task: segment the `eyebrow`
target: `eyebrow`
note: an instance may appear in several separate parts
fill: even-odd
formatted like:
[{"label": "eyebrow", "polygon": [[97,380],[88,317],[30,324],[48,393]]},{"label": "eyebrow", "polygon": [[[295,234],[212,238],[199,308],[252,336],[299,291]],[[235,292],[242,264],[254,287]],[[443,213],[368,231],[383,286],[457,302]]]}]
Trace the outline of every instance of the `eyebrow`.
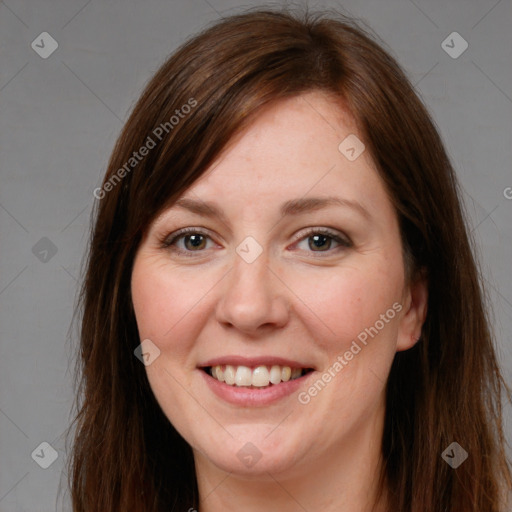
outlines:
[{"label": "eyebrow", "polygon": [[[297,215],[319,210],[331,206],[340,206],[352,209],[368,220],[372,218],[368,210],[358,201],[332,196],[325,197],[314,197],[294,199],[287,201],[281,205],[280,212],[283,217]],[[212,202],[187,198],[181,198],[174,203],[173,207],[176,207],[187,210],[193,213],[207,217],[216,217],[227,224],[227,220],[223,211]]]}]

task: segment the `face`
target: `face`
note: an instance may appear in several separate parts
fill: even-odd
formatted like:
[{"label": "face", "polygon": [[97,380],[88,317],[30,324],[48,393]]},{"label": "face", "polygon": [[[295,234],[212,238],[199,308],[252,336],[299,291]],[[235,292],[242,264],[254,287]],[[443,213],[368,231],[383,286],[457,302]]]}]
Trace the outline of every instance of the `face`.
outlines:
[{"label": "face", "polygon": [[164,413],[193,449],[197,462],[244,474],[291,473],[307,469],[357,444],[381,441],[385,383],[396,351],[410,348],[419,335],[424,315],[425,289],[422,284],[410,285],[406,282],[397,216],[367,150],[361,153],[354,122],[341,106],[321,92],[313,92],[277,103],[261,111],[247,129],[238,135],[211,168],[170,208],[153,221],[136,255],[132,277],[132,296],[141,341],[148,340],[156,356],[146,367],[149,383]]}]

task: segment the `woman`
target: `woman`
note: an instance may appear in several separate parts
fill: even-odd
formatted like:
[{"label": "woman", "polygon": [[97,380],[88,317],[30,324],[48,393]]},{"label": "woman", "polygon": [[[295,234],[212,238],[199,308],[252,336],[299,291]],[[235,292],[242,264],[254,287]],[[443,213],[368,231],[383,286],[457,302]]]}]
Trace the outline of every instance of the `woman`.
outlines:
[{"label": "woman", "polygon": [[460,206],[456,178],[433,122],[397,63],[354,22],[345,18],[258,11],[227,18],[186,43],[167,61],[148,84],[116,144],[102,187],[94,192],[99,201],[82,296],[81,391],[70,478],[74,511],[246,510],[427,511],[504,512],[512,481],[505,453],[501,413],[501,393],[510,394],[497,365],[478,273]]}]

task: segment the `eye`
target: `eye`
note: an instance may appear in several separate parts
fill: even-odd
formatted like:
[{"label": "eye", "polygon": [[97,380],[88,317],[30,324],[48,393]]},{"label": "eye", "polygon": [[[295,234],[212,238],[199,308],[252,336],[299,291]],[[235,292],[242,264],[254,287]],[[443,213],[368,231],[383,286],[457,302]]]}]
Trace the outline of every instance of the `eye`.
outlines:
[{"label": "eye", "polygon": [[[300,249],[310,252],[319,252],[323,253],[342,248],[347,248],[352,246],[352,244],[349,240],[342,237],[336,232],[326,229],[311,229],[304,235],[303,232],[297,245]],[[300,246],[305,243],[307,244],[307,248],[301,247]]]},{"label": "eye", "polygon": [[[351,241],[338,233],[325,228],[321,229],[313,228],[296,236],[297,241],[295,245],[302,251],[331,254],[335,251],[353,246]],[[161,241],[161,246],[174,252],[180,255],[189,256],[194,256],[194,253],[199,253],[212,248],[213,241],[207,233],[197,228],[190,227],[179,230]],[[300,246],[306,244],[306,248]]]},{"label": "eye", "polygon": [[205,249],[212,248],[208,246],[208,241],[212,241],[209,235],[195,228],[185,228],[173,234],[162,242],[162,247],[171,249],[176,252],[186,255],[192,255],[189,253],[200,252]]}]

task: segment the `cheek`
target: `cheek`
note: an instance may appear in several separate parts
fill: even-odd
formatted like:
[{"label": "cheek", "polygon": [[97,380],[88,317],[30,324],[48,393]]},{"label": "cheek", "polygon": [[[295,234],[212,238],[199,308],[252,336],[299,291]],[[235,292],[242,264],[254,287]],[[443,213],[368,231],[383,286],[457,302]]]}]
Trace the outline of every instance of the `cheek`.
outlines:
[{"label": "cheek", "polygon": [[191,361],[194,344],[202,325],[201,319],[205,314],[205,305],[203,299],[212,286],[203,272],[201,278],[184,275],[166,262],[148,255],[141,254],[134,262],[131,283],[132,298],[139,334],[141,340],[149,338],[160,350],[160,354],[146,369],[148,380],[154,396],[167,417],[176,429],[193,444],[195,439],[191,427],[195,418],[201,417],[204,413],[197,401],[191,400],[189,392],[184,392],[184,389],[191,389],[194,365]]},{"label": "cheek", "polygon": [[149,257],[142,256],[135,261],[132,276],[132,297],[139,333],[141,339],[149,338],[157,345],[164,356],[168,352],[172,352],[174,359],[181,359],[185,356],[201,328],[202,323],[201,319],[205,313],[205,298],[212,286],[207,272],[201,272],[201,278],[189,272],[185,273],[178,271],[167,263],[153,260]]},{"label": "cheek", "polygon": [[[302,319],[309,318],[308,324],[312,334],[316,333],[315,342],[329,352],[338,352],[348,346],[362,332],[374,325],[393,305],[401,297],[402,275],[386,266],[376,263],[367,267],[350,267],[329,271],[324,269],[320,272],[289,275],[291,287],[300,300],[295,303],[303,310]],[[388,322],[382,334],[392,334],[392,330],[386,327],[397,322]],[[396,311],[392,310],[388,317],[396,318]]]},{"label": "cheek", "polygon": [[[348,429],[358,429],[372,415],[383,399],[384,388],[396,350],[396,344],[401,292],[401,274],[384,265],[376,265],[370,267],[346,268],[337,272],[326,273],[325,278],[309,279],[304,276],[300,286],[297,280],[297,294],[315,315],[309,315],[311,321],[307,323],[308,329],[317,346],[321,346],[326,356],[317,380],[300,395],[301,404],[310,402],[318,415],[333,418],[327,421],[326,427],[335,439],[341,423]],[[335,416],[329,413],[333,410],[337,411]]]}]

